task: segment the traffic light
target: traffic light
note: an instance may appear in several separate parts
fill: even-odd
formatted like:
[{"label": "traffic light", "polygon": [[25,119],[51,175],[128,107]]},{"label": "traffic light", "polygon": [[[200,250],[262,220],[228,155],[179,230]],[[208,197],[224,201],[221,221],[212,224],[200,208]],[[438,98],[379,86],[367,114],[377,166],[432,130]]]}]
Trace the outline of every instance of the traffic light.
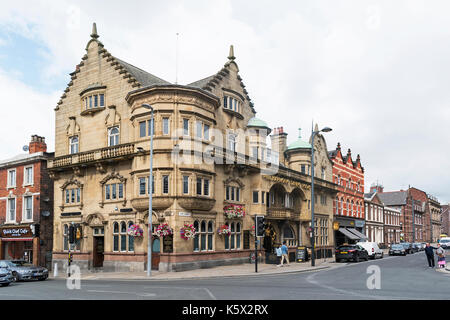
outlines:
[{"label": "traffic light", "polygon": [[264,236],[265,224],[265,220],[264,216],[256,216],[255,218],[256,232],[256,236],[258,237],[262,237]]},{"label": "traffic light", "polygon": [[71,244],[75,243],[75,226],[71,225],[69,227],[69,243]]}]

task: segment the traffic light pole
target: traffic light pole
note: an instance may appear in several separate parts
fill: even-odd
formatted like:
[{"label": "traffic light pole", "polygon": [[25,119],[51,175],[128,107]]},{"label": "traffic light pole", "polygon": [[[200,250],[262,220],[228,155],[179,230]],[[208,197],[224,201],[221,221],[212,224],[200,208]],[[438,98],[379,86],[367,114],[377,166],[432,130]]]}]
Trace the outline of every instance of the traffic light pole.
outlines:
[{"label": "traffic light pole", "polygon": [[258,267],[257,266],[258,262],[257,247],[258,242],[257,237],[255,232],[255,273],[259,272],[258,271]]}]

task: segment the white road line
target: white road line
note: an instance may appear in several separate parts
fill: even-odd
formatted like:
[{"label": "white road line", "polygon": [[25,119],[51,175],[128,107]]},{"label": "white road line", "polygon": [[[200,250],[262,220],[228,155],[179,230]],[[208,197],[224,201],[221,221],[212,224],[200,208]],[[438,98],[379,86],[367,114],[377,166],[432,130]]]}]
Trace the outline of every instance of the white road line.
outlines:
[{"label": "white road line", "polygon": [[211,292],[208,288],[203,288],[210,296],[213,300],[218,300],[216,298]]},{"label": "white road line", "polygon": [[116,291],[102,290],[87,290],[87,292],[100,293],[108,293],[123,294],[127,294],[141,296],[148,297],[152,296],[156,296],[156,294],[152,293],[147,293],[129,292]]}]

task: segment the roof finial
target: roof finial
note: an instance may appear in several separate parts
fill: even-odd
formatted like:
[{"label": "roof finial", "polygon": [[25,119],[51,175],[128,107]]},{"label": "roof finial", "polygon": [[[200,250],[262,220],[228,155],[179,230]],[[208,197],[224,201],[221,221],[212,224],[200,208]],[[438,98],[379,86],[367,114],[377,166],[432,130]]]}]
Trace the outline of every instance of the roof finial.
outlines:
[{"label": "roof finial", "polygon": [[298,128],[299,132],[299,134],[298,138],[301,139],[301,128]]},{"label": "roof finial", "polygon": [[233,45],[230,45],[230,49],[228,59],[230,60],[234,60],[235,58],[234,53],[234,49]]},{"label": "roof finial", "polygon": [[94,39],[95,39],[99,38],[99,34],[98,36],[97,31],[96,23],[94,21],[92,29],[92,34],[90,36]]}]

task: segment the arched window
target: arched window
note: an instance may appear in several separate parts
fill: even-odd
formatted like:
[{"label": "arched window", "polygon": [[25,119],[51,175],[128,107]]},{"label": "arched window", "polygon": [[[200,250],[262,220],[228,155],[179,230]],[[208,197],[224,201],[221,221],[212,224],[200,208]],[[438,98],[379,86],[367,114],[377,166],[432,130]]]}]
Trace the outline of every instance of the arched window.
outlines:
[{"label": "arched window", "polygon": [[352,199],[351,204],[351,215],[354,216],[354,202]]},{"label": "arched window", "polygon": [[108,130],[108,146],[114,146],[119,144],[119,128],[117,127],[113,127]]},{"label": "arched window", "polygon": [[195,251],[199,251],[199,232],[197,231],[201,230],[199,228],[199,223],[198,221],[194,221],[194,227],[197,232],[194,238],[194,246],[193,250]]},{"label": "arched window", "polygon": [[[128,237],[128,251],[134,252],[134,237],[130,235]],[[128,227],[130,227],[134,224],[133,222],[129,221],[128,223]]]},{"label": "arched window", "polygon": [[335,214],[337,215],[339,212],[339,199],[340,198],[336,197],[335,202]]},{"label": "arched window", "polygon": [[294,233],[292,229],[289,225],[285,225],[283,228],[283,239],[294,239],[295,237]]},{"label": "arched window", "polygon": [[351,201],[347,200],[347,213],[348,217],[350,214],[350,202]]},{"label": "arched window", "polygon": [[118,222],[114,222],[113,227],[113,251],[115,252],[119,251],[119,226]]},{"label": "arched window", "polygon": [[79,152],[79,140],[78,136],[74,136],[69,138],[69,152],[70,154],[74,154]]},{"label": "arched window", "polygon": [[123,220],[120,225],[120,240],[121,244],[120,247],[120,251],[123,252],[127,251],[127,227],[125,222]]}]

